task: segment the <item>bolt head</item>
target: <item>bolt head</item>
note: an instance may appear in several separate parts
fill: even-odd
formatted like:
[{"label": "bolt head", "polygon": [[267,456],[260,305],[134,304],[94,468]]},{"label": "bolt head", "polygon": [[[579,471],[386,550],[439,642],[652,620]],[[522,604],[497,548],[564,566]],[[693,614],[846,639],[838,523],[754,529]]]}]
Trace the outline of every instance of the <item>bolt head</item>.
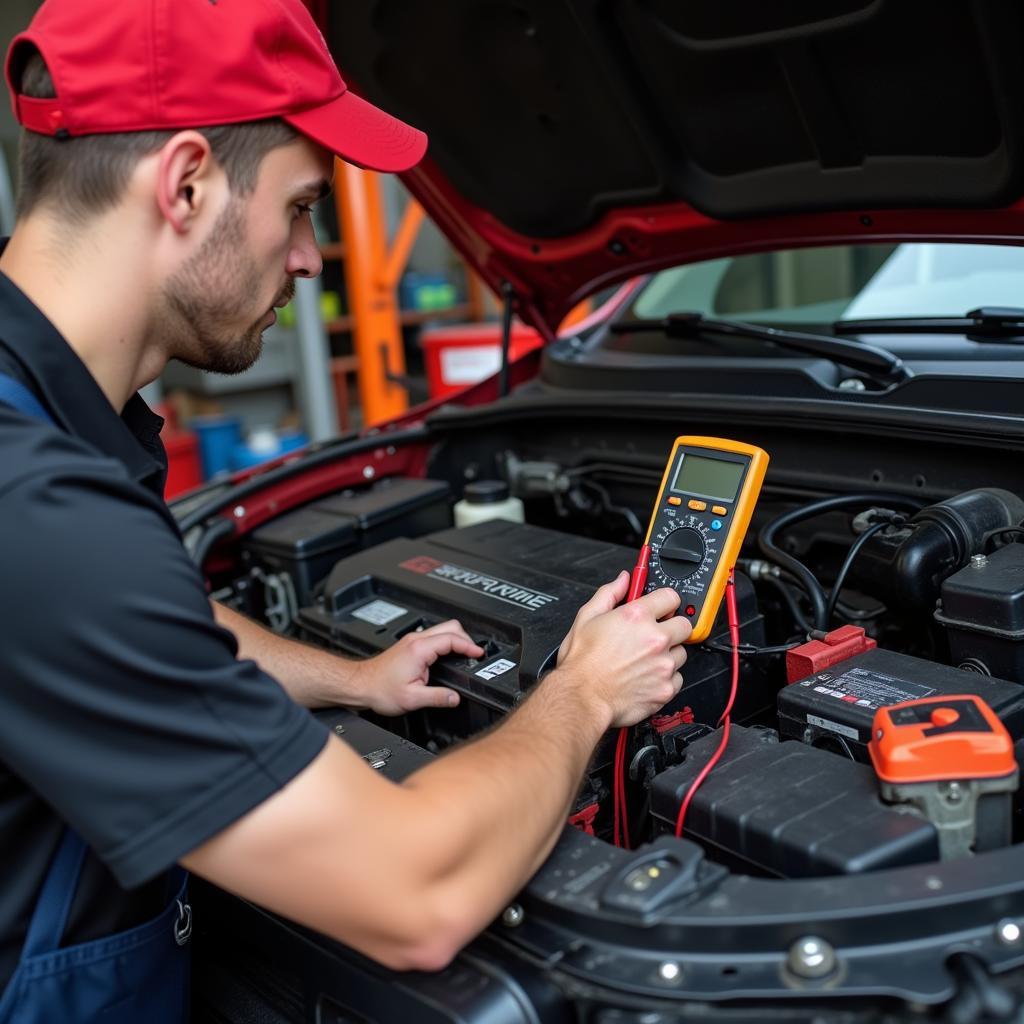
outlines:
[{"label": "bolt head", "polygon": [[1013,920],[1008,919],[1004,919],[997,924],[996,932],[998,940],[1006,945],[1015,945],[1021,942],[1022,937],[1024,933],[1019,923]]},{"label": "bolt head", "polygon": [[794,942],[789,951],[787,963],[790,971],[799,977],[810,979],[822,978],[833,972],[837,964],[836,954],[831,945],[823,939],[815,936],[806,936]]},{"label": "bolt head", "polygon": [[375,475],[375,469],[371,466],[368,465],[363,468],[362,474],[365,479],[372,479]]},{"label": "bolt head", "polygon": [[973,568],[984,568],[988,563],[988,558],[983,554],[976,554],[971,556],[970,565]]},{"label": "bolt head", "polygon": [[677,963],[670,961],[665,961],[659,967],[658,971],[659,975],[663,980],[671,982],[678,980],[680,973],[680,968]]},{"label": "bolt head", "polygon": [[241,519],[245,517],[246,513],[246,508],[241,505],[237,505],[233,510],[233,516],[237,519]]},{"label": "bolt head", "polygon": [[517,904],[512,904],[506,908],[502,915],[502,922],[507,927],[517,927],[522,924],[525,916],[523,908]]}]

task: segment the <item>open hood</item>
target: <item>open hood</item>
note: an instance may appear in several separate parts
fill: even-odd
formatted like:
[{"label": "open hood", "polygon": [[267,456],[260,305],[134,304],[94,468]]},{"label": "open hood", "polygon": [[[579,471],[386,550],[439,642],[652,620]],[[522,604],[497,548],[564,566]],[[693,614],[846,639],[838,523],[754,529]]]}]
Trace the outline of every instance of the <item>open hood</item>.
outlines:
[{"label": "open hood", "polygon": [[512,283],[519,314],[548,335],[574,303],[596,289],[645,271],[689,260],[783,246],[924,238],[1017,242],[1024,234],[1024,16],[1017,0],[788,0],[784,2],[695,0],[320,0],[329,42],[347,79],[366,97],[430,133],[429,158],[404,181],[491,287]]}]

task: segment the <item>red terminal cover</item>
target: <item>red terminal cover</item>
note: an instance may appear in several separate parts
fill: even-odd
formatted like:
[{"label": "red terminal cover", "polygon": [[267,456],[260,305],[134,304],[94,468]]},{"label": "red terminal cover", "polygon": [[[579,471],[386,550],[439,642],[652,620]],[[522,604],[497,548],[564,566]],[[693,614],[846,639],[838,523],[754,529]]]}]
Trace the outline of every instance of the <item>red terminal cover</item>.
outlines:
[{"label": "red terminal cover", "polygon": [[568,824],[589,835],[595,836],[594,823],[599,811],[599,804],[595,802],[568,817]]},{"label": "red terminal cover", "polygon": [[986,703],[974,694],[932,697],[881,708],[875,713],[869,750],[877,775],[884,781],[897,784],[1007,777],[1017,769],[1012,740],[1004,726]]},{"label": "red terminal cover", "polygon": [[687,706],[671,715],[656,715],[651,718],[651,725],[660,736],[671,730],[685,724],[691,724],[695,721],[694,714],[691,708]]},{"label": "red terminal cover", "polygon": [[787,681],[791,684],[830,667],[849,658],[862,654],[877,647],[876,640],[866,636],[864,628],[850,625],[845,625],[830,632],[821,640],[813,640],[787,651],[786,658]]}]

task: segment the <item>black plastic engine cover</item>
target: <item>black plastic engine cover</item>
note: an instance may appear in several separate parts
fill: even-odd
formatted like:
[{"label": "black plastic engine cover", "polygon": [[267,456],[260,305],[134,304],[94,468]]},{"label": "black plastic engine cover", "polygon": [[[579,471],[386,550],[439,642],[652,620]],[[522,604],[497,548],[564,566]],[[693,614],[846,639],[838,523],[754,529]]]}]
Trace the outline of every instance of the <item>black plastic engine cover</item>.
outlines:
[{"label": "black plastic engine cover", "polygon": [[[346,653],[370,655],[386,650],[407,633],[456,617],[487,652],[480,660],[454,656],[440,659],[431,672],[433,680],[456,690],[473,701],[499,711],[509,711],[556,661],[558,649],[580,608],[598,587],[635,563],[636,553],[631,548],[528,525],[496,520],[413,539],[396,539],[341,560],[330,573],[319,604],[301,610],[297,621],[306,634]],[[694,648],[684,671],[686,682],[682,697],[699,721],[717,720],[728,690],[726,657]],[[743,640],[763,644],[764,631],[751,582],[737,574],[737,594]],[[752,711],[750,701],[764,703],[764,687],[741,687],[744,700],[736,713],[739,718]],[[722,618],[714,631],[716,637],[728,633]]]},{"label": "black plastic engine cover", "polygon": [[970,565],[951,576],[943,583],[941,608],[935,613],[936,620],[947,628],[953,662],[962,668],[1016,681],[1024,681],[1024,545],[1013,543],[993,552],[983,563]]},{"label": "black plastic engine cover", "polygon": [[[881,801],[873,769],[797,742],[778,742],[775,733],[733,725],[724,756],[698,790],[688,810],[684,834],[715,851],[713,855],[735,867],[788,878],[851,874],[939,859],[937,830],[929,821],[891,809]],[[721,740],[718,731],[692,744],[684,763],[657,776],[651,787],[652,814],[673,831],[682,798]]]}]

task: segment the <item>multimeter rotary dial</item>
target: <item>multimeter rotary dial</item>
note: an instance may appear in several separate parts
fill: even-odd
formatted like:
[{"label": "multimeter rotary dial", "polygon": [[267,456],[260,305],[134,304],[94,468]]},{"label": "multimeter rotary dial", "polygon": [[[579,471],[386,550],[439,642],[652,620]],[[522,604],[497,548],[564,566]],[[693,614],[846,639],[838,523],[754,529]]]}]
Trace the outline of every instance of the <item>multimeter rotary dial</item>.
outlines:
[{"label": "multimeter rotary dial", "polygon": [[689,580],[702,571],[710,571],[717,553],[717,545],[706,524],[691,515],[676,523],[667,523],[659,530],[652,546],[651,570],[661,584],[670,586],[674,583]]}]

